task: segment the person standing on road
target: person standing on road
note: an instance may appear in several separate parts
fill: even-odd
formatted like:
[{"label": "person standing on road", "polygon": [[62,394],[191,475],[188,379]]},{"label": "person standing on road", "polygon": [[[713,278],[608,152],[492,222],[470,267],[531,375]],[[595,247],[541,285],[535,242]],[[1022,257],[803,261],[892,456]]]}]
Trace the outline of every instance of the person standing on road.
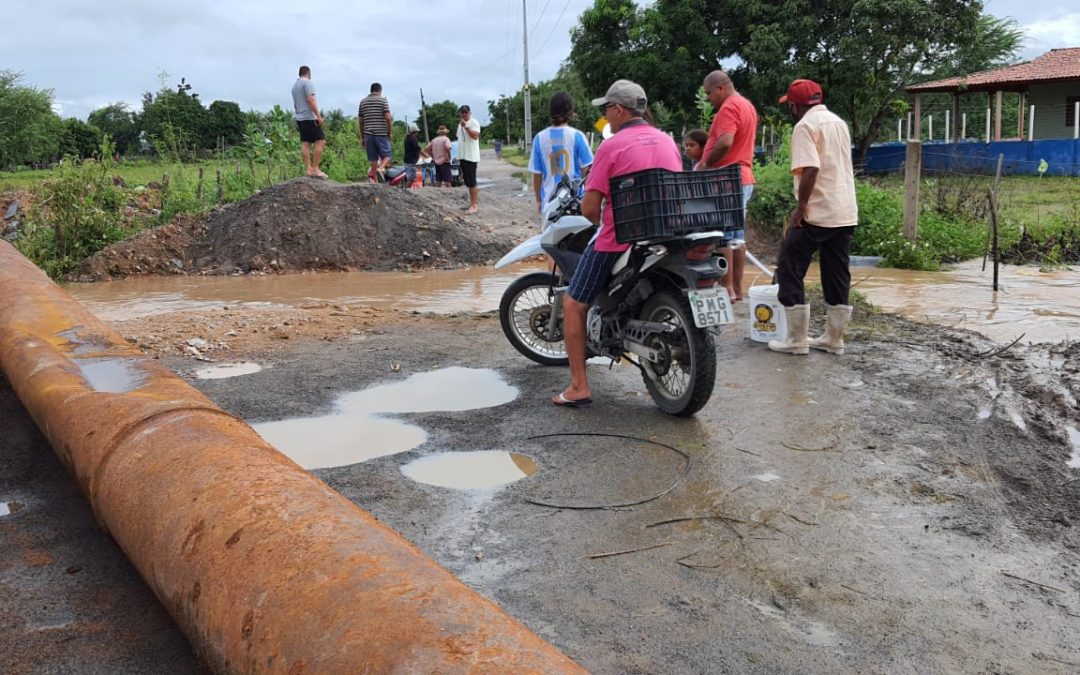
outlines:
[{"label": "person standing on road", "polygon": [[437,136],[420,152],[425,156],[431,158],[435,166],[435,178],[437,187],[452,187],[452,177],[451,160],[452,144],[448,137],[449,131],[445,125],[441,124],[437,127]]},{"label": "person standing on road", "polygon": [[583,133],[567,124],[575,117],[574,100],[568,92],[558,91],[549,100],[549,112],[552,124],[534,136],[530,165],[533,176],[533,185],[537,208],[540,213],[562,176],[574,182],[586,174],[593,161],[592,152]]},{"label": "person standing on road", "polygon": [[323,117],[316,102],[316,94],[311,78],[311,69],[304,65],[299,68],[298,78],[291,89],[294,111],[294,116],[301,138],[302,158],[307,176],[326,179],[327,175],[320,170],[321,157],[325,143],[325,137],[322,129]]},{"label": "person standing on road", "polygon": [[[850,134],[846,122],[824,106],[822,88],[812,80],[796,79],[779,102],[786,105],[792,117],[797,123],[793,130],[791,146],[791,168],[795,183],[796,207],[790,214],[788,231],[781,245],[776,272],[779,284],[779,301],[784,306],[788,333],[785,339],[769,341],[768,346],[772,351],[806,355],[811,347],[835,354],[844,353],[843,335],[852,313],[849,303],[850,283],[850,246],[858,216],[852,163]],[[808,339],[809,307],[805,300],[804,279],[815,250],[820,253],[820,272],[827,308],[826,332],[818,338]]]},{"label": "person standing on road", "polygon": [[[717,168],[734,164],[739,164],[743,196],[743,209],[745,221],[746,206],[753,192],[755,181],[752,171],[752,166],[758,121],[758,114],[752,103],[736,91],[730,77],[723,70],[714,70],[705,77],[703,87],[710,102],[717,110],[708,133],[708,138],[701,163],[701,168]],[[745,228],[728,234],[738,244],[721,249],[727,261],[730,273],[724,277],[724,284],[732,301],[743,300],[743,276],[745,264]]]},{"label": "person standing on road", "polygon": [[377,182],[385,168],[390,164],[392,153],[392,117],[387,99],[382,94],[382,85],[377,82],[371,84],[369,95],[362,100],[358,107],[358,120],[360,137],[371,165],[368,176],[370,182]]},{"label": "person standing on road", "polygon": [[418,137],[419,129],[416,124],[412,123],[408,127],[407,132],[403,144],[403,160],[407,174],[407,179],[410,184],[414,182],[416,175],[417,165],[419,161],[421,149]]},{"label": "person standing on road", "polygon": [[555,405],[577,407],[591,403],[592,399],[587,376],[586,353],[586,319],[589,307],[606,284],[615,261],[630,245],[617,243],[610,199],[610,181],[612,177],[646,169],[659,168],[681,172],[682,160],[678,147],[670,136],[648,124],[643,117],[647,108],[646,92],[637,84],[628,80],[618,80],[609,87],[605,96],[591,101],[609,121],[612,135],[599,146],[587,178],[581,211],[584,216],[599,226],[598,234],[587,247],[571,279],[563,300],[564,322],[564,337],[571,374],[571,384],[551,400]]},{"label": "person standing on road", "polygon": [[458,157],[461,169],[462,179],[468,190],[470,202],[468,207],[464,209],[467,213],[476,213],[478,209],[477,167],[480,157],[479,141],[481,128],[478,122],[472,117],[470,106],[463,105],[458,109],[460,120],[457,137],[458,141]]}]

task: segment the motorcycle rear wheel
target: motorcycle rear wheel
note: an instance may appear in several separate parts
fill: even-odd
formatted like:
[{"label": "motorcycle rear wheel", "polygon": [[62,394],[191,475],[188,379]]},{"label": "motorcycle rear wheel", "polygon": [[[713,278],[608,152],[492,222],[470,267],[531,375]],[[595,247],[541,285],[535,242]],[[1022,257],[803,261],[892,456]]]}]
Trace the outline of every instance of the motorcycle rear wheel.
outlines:
[{"label": "motorcycle rear wheel", "polygon": [[554,297],[551,273],[535,272],[518,278],[506,290],[501,299],[499,313],[502,329],[509,342],[524,356],[542,365],[564,366],[568,364],[563,338],[561,320],[553,336],[548,334]]},{"label": "motorcycle rear wheel", "polygon": [[645,343],[663,355],[661,362],[655,364],[642,358],[643,380],[654,402],[663,412],[678,416],[691,416],[700,410],[710,399],[715,383],[716,365],[715,345],[711,335],[694,324],[689,303],[685,298],[662,290],[649,298],[642,309],[640,316],[642,320],[667,324],[673,330],[660,334],[652,334]]}]

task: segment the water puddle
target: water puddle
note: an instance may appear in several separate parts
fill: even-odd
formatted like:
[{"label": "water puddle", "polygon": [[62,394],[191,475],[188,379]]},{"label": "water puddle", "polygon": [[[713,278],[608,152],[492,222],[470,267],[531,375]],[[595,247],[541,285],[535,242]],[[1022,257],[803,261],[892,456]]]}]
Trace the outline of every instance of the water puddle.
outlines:
[{"label": "water puddle", "polygon": [[86,329],[82,326],[76,326],[67,330],[59,332],[55,335],[67,339],[69,351],[73,354],[78,355],[83,355],[107,350],[110,346],[106,341],[92,337],[85,337],[80,335],[79,331]]},{"label": "water puddle", "polygon": [[753,479],[763,482],[770,482],[778,480],[782,480],[780,476],[774,473],[768,473],[752,476]]},{"label": "water puddle", "polygon": [[110,393],[123,393],[131,391],[145,384],[147,377],[138,367],[138,361],[130,358],[105,358],[103,359],[75,359],[71,360],[80,368],[80,373],[90,387],[96,391]]},{"label": "water puddle", "polygon": [[199,379],[221,379],[257,373],[264,369],[261,365],[249,362],[241,363],[226,363],[199,369],[194,372],[195,377]]},{"label": "water puddle", "polygon": [[104,283],[74,283],[65,285],[65,289],[91,312],[105,321],[117,321],[187,310],[205,310],[236,306],[250,307],[299,306],[321,303],[362,304],[366,306],[441,314],[496,311],[504,289],[520,275],[537,270],[537,265],[521,264],[498,270],[488,267],[416,272],[329,272],[258,276],[136,277]]},{"label": "water puddle", "polygon": [[534,460],[525,455],[499,451],[475,451],[442,453],[420,458],[402,467],[401,473],[415,481],[435,486],[463,490],[489,490],[509,484],[536,473],[538,468]]},{"label": "water puddle", "polygon": [[354,413],[417,413],[443,411],[450,412],[497,406],[514,400],[518,394],[518,389],[506,383],[495,370],[452,367],[413,375],[403,381],[380,385],[360,391],[344,395],[338,399],[337,406]]},{"label": "water puddle", "polygon": [[1000,268],[1000,290],[996,295],[992,289],[992,264],[983,272],[981,259],[954,265],[946,271],[922,272],[887,268],[861,267],[851,269],[853,283],[874,305],[912,319],[977,331],[998,342],[1008,343],[1024,332],[1024,342],[1053,342],[1080,336],[1080,271],[1066,270],[1041,272],[1035,267],[1007,265]]},{"label": "water puddle", "polygon": [[[205,277],[137,277],[105,283],[66,284],[66,290],[96,315],[108,322],[184,310],[204,310],[230,306],[301,306],[317,302],[353,304],[442,314],[496,311],[503,289],[519,276],[543,267],[527,263],[499,270],[488,267],[414,272],[297,273],[284,275]],[[1008,342],[1025,332],[1024,342],[1050,342],[1080,335],[1080,271],[1066,270],[1042,272],[1033,267],[1007,265],[1001,268],[999,293],[992,292],[992,269],[981,270],[981,260],[972,260],[935,273],[872,267],[853,267],[853,284],[875,305],[908,318],[978,331],[998,342]],[[747,274],[747,286],[764,282],[761,275]],[[808,280],[819,281],[816,265],[807,276]]]},{"label": "water puddle", "polygon": [[811,646],[828,647],[837,646],[840,641],[838,635],[821,624],[793,616],[782,610],[773,606],[754,601],[748,603],[764,615],[780,622],[781,626]]},{"label": "water puddle", "polygon": [[428,434],[419,427],[379,415],[432,412],[452,412],[497,406],[515,400],[519,391],[508,384],[494,370],[454,367],[413,375],[402,381],[379,385],[364,390],[342,394],[334,401],[332,414],[259,423],[251,425],[265,440],[308,470],[349,465],[411,450],[425,442]]},{"label": "water puddle", "polygon": [[1070,468],[1080,469],[1080,430],[1073,427],[1067,427],[1067,433],[1072,449],[1072,454],[1066,465]]}]

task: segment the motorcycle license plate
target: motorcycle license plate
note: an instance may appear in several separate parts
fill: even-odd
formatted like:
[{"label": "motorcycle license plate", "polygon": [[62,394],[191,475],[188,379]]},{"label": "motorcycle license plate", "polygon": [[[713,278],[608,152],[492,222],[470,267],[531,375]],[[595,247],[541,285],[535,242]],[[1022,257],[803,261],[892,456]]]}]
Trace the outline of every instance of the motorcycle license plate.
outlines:
[{"label": "motorcycle license plate", "polygon": [[690,291],[688,295],[696,327],[703,328],[732,323],[734,319],[730,301],[726,289],[718,286],[713,288]]}]

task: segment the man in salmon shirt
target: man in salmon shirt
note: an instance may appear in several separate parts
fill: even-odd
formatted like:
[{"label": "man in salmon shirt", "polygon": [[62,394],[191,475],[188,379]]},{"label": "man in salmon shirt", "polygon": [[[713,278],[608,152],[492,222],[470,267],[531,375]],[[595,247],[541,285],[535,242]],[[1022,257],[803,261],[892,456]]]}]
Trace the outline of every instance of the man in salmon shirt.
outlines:
[{"label": "man in salmon shirt", "polygon": [[[755,181],[752,171],[752,167],[758,122],[758,115],[752,103],[736,91],[730,78],[723,70],[714,70],[705,77],[703,87],[710,102],[717,110],[711,125],[700,168],[718,168],[734,164],[739,164],[743,196],[743,209],[745,218],[746,207],[753,192]],[[742,243],[745,238],[745,230],[739,230],[729,234],[730,238],[741,242],[736,246],[721,249],[727,261],[730,273],[723,279],[732,301],[743,299],[743,275],[745,264],[745,249]]]},{"label": "man in salmon shirt", "polygon": [[627,80],[618,80],[609,87],[605,96],[592,101],[609,123],[613,135],[602,143],[596,153],[585,184],[585,193],[582,204],[582,215],[599,225],[598,234],[586,249],[573,275],[564,299],[564,337],[571,374],[571,385],[551,400],[556,405],[578,407],[592,402],[586,369],[586,320],[589,307],[606,284],[615,261],[630,245],[617,243],[610,199],[610,179],[614,177],[645,169],[660,168],[675,171],[682,171],[682,157],[676,143],[666,134],[648,124],[643,117],[647,107],[646,92],[637,84]]}]

